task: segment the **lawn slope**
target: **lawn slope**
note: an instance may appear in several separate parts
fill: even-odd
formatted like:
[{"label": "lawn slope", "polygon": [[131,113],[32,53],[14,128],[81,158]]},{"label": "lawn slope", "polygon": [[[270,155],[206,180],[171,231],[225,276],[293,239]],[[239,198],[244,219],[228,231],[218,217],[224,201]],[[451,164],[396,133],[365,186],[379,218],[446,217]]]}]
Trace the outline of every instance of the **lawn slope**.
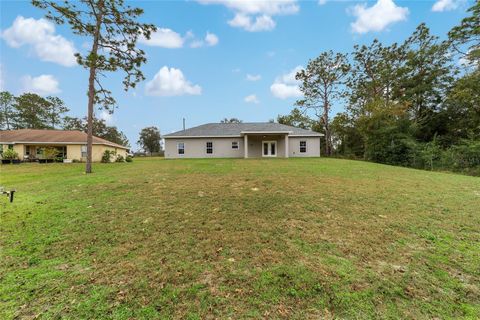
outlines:
[{"label": "lawn slope", "polygon": [[279,318],[302,319],[334,318],[480,318],[480,178],[429,172],[362,162],[330,159],[287,159],[251,160],[236,159],[182,160],[136,159],[133,163],[95,164],[93,175],[85,175],[81,164],[65,164],[0,166],[0,185],[18,190],[15,202],[9,205],[4,198],[0,199],[0,318],[82,318],[145,319],[182,318],[193,319],[216,318]]}]

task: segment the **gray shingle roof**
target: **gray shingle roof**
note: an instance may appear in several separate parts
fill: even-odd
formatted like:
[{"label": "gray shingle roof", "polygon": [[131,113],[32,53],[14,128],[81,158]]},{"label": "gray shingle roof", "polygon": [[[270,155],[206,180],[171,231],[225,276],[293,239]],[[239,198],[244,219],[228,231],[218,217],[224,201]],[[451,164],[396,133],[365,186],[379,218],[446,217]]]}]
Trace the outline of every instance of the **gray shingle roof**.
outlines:
[{"label": "gray shingle roof", "polygon": [[241,136],[243,132],[287,132],[291,135],[306,136],[323,136],[320,133],[277,123],[210,123],[179,131],[162,136],[165,138],[184,137],[204,137],[227,136]]}]

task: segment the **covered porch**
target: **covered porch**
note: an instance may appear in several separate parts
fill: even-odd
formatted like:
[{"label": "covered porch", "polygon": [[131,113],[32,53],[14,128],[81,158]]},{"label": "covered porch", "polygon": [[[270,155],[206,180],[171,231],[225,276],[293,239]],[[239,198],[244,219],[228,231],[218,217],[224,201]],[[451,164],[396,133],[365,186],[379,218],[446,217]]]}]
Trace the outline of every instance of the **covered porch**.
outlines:
[{"label": "covered porch", "polygon": [[290,132],[242,132],[244,140],[244,158],[273,158],[277,157],[284,158],[289,158],[289,141],[288,136]]},{"label": "covered porch", "polygon": [[51,161],[55,161],[55,159],[63,159],[67,158],[67,145],[24,145],[23,149],[24,151],[22,160],[31,162],[40,161],[40,162],[49,160]]}]

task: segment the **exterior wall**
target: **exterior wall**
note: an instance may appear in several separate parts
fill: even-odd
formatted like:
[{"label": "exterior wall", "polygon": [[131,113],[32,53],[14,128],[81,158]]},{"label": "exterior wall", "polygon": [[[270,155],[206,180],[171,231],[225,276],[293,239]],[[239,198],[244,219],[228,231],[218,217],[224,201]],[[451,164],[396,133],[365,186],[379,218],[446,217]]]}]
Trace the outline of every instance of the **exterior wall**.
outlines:
[{"label": "exterior wall", "polygon": [[[186,138],[182,139],[176,138],[171,138],[165,139],[165,158],[244,158],[244,137],[239,138]],[[289,137],[288,150],[289,157],[320,157],[320,137]],[[277,141],[277,158],[285,157],[285,136],[275,135],[270,136],[256,135],[248,135],[248,158],[262,158],[262,141]],[[185,153],[182,155],[178,155],[177,144],[183,142],[185,146]],[[206,154],[206,142],[213,142],[213,154]],[[300,153],[300,141],[306,141],[307,145],[307,153]],[[231,149],[232,141],[237,141],[239,145],[239,149]]]},{"label": "exterior wall", "polygon": [[67,159],[76,160],[81,160],[81,145],[67,145]]},{"label": "exterior wall", "polygon": [[[104,145],[92,145],[92,160],[95,162],[100,162],[103,154],[105,150],[108,150],[116,152],[116,154],[122,155],[125,158],[127,155],[127,150],[125,149],[117,148]],[[86,161],[86,158],[81,158],[81,145],[73,144],[71,145],[67,145],[67,159]],[[19,154],[19,159],[23,160],[25,153],[25,144],[13,144],[13,149]],[[8,144],[3,146],[3,150],[8,150]],[[43,145],[41,146],[39,145],[35,147],[44,147]],[[114,160],[113,156],[111,160]]]},{"label": "exterior wall", "polygon": [[[23,159],[24,151],[24,145],[22,144],[14,144],[12,149],[18,153],[18,157],[19,159]],[[3,151],[4,151],[8,150],[9,146],[9,144],[3,144]],[[1,155],[0,157],[1,159]]]},{"label": "exterior wall", "polygon": [[[244,158],[243,138],[239,137],[237,138],[231,137],[233,138],[187,138],[183,139],[171,138],[165,139],[165,158]],[[182,156],[178,154],[177,146],[179,142],[183,142],[185,146],[185,152]],[[213,142],[213,154],[206,154],[206,142]],[[238,149],[232,149],[232,142],[237,140],[239,147]]]},{"label": "exterior wall", "polygon": [[[289,137],[289,157],[320,157],[320,137]],[[307,147],[306,153],[300,153],[300,141],[306,141]]]}]

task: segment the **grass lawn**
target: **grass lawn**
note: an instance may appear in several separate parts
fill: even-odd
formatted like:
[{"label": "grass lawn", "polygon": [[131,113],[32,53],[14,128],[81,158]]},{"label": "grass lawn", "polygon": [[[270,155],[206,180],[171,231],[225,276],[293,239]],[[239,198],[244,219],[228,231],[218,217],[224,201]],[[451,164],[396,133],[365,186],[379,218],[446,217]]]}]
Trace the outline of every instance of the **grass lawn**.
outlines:
[{"label": "grass lawn", "polygon": [[83,174],[83,164],[29,164],[1,166],[0,185],[18,190],[14,204],[9,204],[6,197],[0,198],[0,319],[22,318],[121,319],[289,318],[296,319],[343,318],[347,319],[388,318],[422,319],[437,318],[480,318],[480,178],[422,171],[362,162],[322,158],[253,160],[233,159],[183,160],[135,159],[133,163],[96,164],[92,175]]}]

